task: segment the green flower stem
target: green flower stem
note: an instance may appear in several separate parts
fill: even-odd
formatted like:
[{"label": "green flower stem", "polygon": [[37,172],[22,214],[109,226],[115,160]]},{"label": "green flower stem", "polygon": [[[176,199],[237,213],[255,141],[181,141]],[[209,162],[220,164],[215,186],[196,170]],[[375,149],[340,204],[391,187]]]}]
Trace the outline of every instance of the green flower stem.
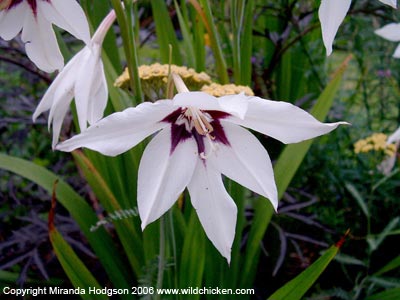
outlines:
[{"label": "green flower stem", "polygon": [[[156,288],[158,289],[162,288],[164,274],[165,260],[165,247],[166,249],[165,241],[166,243],[165,234],[165,218],[163,215],[160,219],[160,243],[159,250],[160,248],[158,263],[158,268],[157,283]],[[157,293],[156,292],[155,299],[155,300],[159,300],[161,299],[159,294]]]},{"label": "green flower stem", "polygon": [[222,52],[222,48],[219,41],[216,27],[214,22],[210,5],[208,0],[201,0],[199,1],[203,9],[200,12],[196,0],[190,0],[191,3],[202,17],[210,37],[212,50],[214,54],[216,62],[216,67],[220,83],[225,84],[229,83],[229,77],[228,79],[226,60],[225,62],[224,56]]},{"label": "green flower stem", "polygon": [[[178,270],[179,266],[178,265],[178,261],[176,245],[176,240],[174,228],[173,215],[173,209],[170,209],[167,216],[168,216],[169,225],[170,235],[172,250],[173,259],[174,265],[174,284],[176,288],[179,285],[178,280]],[[178,299],[180,299],[180,296],[178,296]]]},{"label": "green flower stem", "polygon": [[134,39],[133,28],[133,24],[131,16],[131,13],[133,5],[133,1],[125,1],[126,10],[125,11],[120,1],[118,0],[111,0],[114,9],[116,13],[118,24],[119,22],[123,45],[126,57],[128,70],[130,78],[130,85],[133,92],[135,96],[136,103],[133,103],[134,105],[143,101],[143,97],[138,70],[138,61],[137,57],[136,44]]}]

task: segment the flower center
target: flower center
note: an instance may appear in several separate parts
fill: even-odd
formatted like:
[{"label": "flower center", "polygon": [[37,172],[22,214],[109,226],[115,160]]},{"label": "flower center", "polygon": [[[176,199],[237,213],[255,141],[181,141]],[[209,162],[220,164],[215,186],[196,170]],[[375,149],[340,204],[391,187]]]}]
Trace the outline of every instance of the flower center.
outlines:
[{"label": "flower center", "polygon": [[211,124],[212,120],[211,116],[206,116],[202,111],[196,108],[190,107],[183,113],[190,123],[190,128],[194,127],[197,133],[201,136],[205,136],[207,139],[211,148],[211,153],[206,155],[204,148],[199,154],[202,159],[206,159],[212,152],[214,152],[218,149],[216,144],[214,142],[215,138],[216,137],[210,134],[215,130]]}]

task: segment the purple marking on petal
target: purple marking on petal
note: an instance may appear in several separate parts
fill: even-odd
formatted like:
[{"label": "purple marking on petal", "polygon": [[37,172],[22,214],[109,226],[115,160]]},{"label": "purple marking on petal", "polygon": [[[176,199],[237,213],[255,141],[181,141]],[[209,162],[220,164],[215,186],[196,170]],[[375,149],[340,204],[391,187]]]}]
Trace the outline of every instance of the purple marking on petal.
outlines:
[{"label": "purple marking on petal", "polygon": [[215,141],[218,142],[219,142],[225,145],[230,146],[229,140],[228,140],[224,131],[224,129],[218,119],[213,119],[215,120],[210,123],[214,130],[213,131],[211,134],[215,137]]},{"label": "purple marking on petal", "polygon": [[12,0],[8,8],[9,9],[15,6],[16,6],[22,2],[24,0]]},{"label": "purple marking on petal", "polygon": [[224,119],[230,116],[232,116],[228,113],[216,110],[208,110],[204,112],[208,113],[215,121],[215,119],[219,120],[220,119]]},{"label": "purple marking on petal", "polygon": [[193,128],[192,133],[193,136],[197,144],[198,152],[200,154],[205,152],[204,137],[204,136],[199,134],[196,129]]},{"label": "purple marking on petal", "polygon": [[181,117],[182,113],[182,108],[178,108],[178,109],[174,111],[165,117],[165,118],[160,121],[163,122],[170,123],[172,124],[176,122],[180,115]]},{"label": "purple marking on petal", "polygon": [[171,156],[177,146],[180,142],[192,137],[192,134],[186,130],[186,128],[185,124],[178,125],[174,124],[172,124],[171,127],[171,147],[170,154]]},{"label": "purple marking on petal", "polygon": [[31,8],[35,17],[37,16],[37,1],[35,0],[27,0],[27,1]]}]

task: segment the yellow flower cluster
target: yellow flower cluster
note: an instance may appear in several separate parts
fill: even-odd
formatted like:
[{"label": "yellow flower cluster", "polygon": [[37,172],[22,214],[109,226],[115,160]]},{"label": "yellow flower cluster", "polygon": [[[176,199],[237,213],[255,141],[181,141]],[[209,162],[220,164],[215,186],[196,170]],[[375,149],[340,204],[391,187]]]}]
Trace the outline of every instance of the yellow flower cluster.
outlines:
[{"label": "yellow flower cluster", "polygon": [[[166,84],[168,80],[169,71],[175,73],[181,77],[190,90],[199,90],[203,85],[211,83],[211,78],[205,72],[197,73],[194,69],[183,66],[170,65],[166,64],[162,65],[158,63],[148,65],[143,65],[138,68],[140,78],[143,91],[150,100],[156,100],[164,97],[165,95]],[[125,69],[123,73],[116,80],[114,84],[115,86],[123,88],[128,88],[130,79],[128,69]]]},{"label": "yellow flower cluster", "polygon": [[211,83],[213,84],[203,86],[200,91],[202,91],[216,97],[227,95],[239,94],[243,92],[248,96],[254,96],[254,94],[252,90],[247,86],[238,85],[230,84],[221,85],[216,83]]},{"label": "yellow flower cluster", "polygon": [[354,144],[354,151],[356,154],[360,153],[364,153],[372,151],[377,151],[377,152],[381,151],[387,156],[391,157],[395,155],[396,151],[396,146],[393,144],[387,144],[387,135],[382,133],[375,133],[370,136],[364,139],[362,139],[358,141]]},{"label": "yellow flower cluster", "polygon": [[[221,85],[216,83],[212,83],[210,76],[203,72],[197,73],[194,69],[181,66],[172,65],[155,63],[150,65],[142,65],[138,68],[142,89],[148,100],[155,100],[165,98],[165,91],[169,73],[175,73],[182,78],[189,90],[200,90],[213,96],[217,97],[242,93],[242,92],[249,96],[254,96],[253,91],[247,86],[245,86],[230,84]],[[128,88],[130,79],[127,67],[122,74],[117,78],[114,84],[117,87],[124,88]]]}]

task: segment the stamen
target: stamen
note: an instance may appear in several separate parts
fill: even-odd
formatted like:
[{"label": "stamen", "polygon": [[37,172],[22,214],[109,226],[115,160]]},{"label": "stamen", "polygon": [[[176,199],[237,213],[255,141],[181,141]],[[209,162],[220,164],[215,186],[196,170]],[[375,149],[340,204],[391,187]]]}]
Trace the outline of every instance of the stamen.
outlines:
[{"label": "stamen", "polygon": [[200,135],[206,135],[212,132],[213,131],[213,127],[212,126],[203,114],[203,113],[199,111],[196,109],[191,108],[191,114],[193,117],[193,122],[195,127],[197,131]]}]

